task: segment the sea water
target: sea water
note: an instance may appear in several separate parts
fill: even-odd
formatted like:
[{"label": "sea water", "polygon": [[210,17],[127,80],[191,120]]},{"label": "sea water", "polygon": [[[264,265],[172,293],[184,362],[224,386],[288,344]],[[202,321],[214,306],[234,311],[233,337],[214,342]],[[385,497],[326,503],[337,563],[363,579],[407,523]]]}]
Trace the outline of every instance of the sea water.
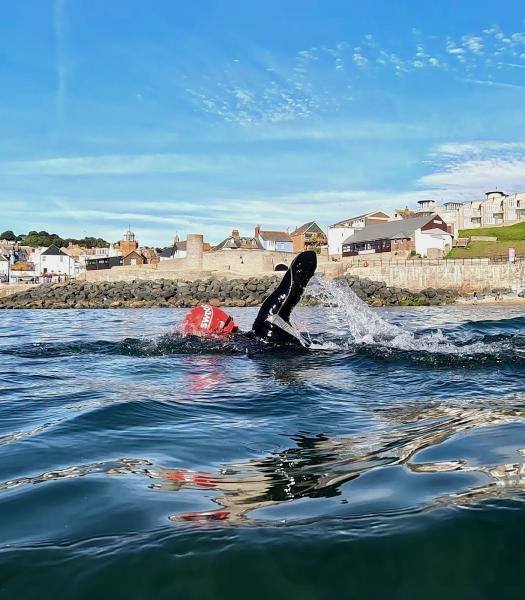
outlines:
[{"label": "sea water", "polygon": [[[173,335],[185,311],[171,310],[0,311],[0,599],[168,598],[523,598],[522,569],[525,523],[525,409],[523,379],[525,360],[525,318],[520,307],[460,306],[371,310],[346,289],[319,283],[312,288],[324,306],[297,309],[293,319],[310,333],[314,345],[311,351],[258,352],[243,345],[198,342]],[[232,309],[236,321],[248,330],[257,309]]]}]

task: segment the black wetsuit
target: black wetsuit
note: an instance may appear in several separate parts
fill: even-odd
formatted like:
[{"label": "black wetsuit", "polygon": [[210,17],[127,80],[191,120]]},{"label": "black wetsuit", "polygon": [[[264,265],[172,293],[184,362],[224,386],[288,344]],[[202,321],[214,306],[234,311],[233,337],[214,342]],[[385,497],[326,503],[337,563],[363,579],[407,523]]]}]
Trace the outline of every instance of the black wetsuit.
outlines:
[{"label": "black wetsuit", "polygon": [[317,265],[317,257],[314,251],[304,251],[295,257],[277,288],[264,302],[252,326],[251,335],[266,344],[282,346],[291,345],[308,345],[306,341],[294,330],[289,321],[292,310],[298,303],[308,283],[315,272]]}]

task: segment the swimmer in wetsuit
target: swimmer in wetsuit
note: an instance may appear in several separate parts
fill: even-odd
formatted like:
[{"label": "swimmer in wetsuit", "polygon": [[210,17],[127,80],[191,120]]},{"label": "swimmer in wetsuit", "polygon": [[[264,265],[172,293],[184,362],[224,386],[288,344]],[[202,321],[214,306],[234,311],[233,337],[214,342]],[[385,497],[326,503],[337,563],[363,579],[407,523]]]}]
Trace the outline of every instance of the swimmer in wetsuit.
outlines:
[{"label": "swimmer in wetsuit", "polygon": [[219,308],[206,305],[197,306],[189,311],[182,322],[182,331],[184,335],[213,336],[228,336],[240,334],[251,337],[265,344],[279,346],[300,345],[307,348],[310,344],[289,322],[292,310],[299,302],[306,286],[315,272],[317,265],[317,257],[314,251],[304,251],[295,257],[275,291],[264,301],[254,322],[251,331],[247,333],[241,332],[230,316]]}]

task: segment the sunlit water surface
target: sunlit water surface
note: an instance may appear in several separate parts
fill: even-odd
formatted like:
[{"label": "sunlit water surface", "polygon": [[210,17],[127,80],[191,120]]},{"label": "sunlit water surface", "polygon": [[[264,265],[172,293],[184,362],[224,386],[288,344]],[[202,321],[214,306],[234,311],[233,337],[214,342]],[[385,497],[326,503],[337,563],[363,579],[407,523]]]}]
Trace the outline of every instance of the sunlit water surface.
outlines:
[{"label": "sunlit water surface", "polygon": [[[523,598],[521,571],[525,525],[525,407],[523,385],[525,358],[525,318],[520,308],[465,306],[370,311],[346,293],[338,308],[299,308],[294,319],[310,331],[315,348],[307,352],[260,352],[245,344],[207,344],[170,335],[185,312],[177,310],[0,311],[0,598],[370,598]],[[231,310],[237,321],[248,330],[256,309]]]}]

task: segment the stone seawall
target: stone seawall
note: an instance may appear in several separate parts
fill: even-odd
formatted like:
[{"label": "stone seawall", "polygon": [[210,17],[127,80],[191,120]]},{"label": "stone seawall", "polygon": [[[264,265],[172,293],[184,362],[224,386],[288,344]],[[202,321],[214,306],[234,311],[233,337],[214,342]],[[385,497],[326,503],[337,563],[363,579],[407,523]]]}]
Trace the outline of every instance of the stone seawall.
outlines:
[{"label": "stone seawall", "polygon": [[455,290],[459,293],[466,293],[479,292],[494,288],[509,288],[515,291],[525,290],[525,262],[515,262],[491,263],[486,259],[482,259],[478,262],[468,263],[460,260],[440,261],[413,261],[388,262],[381,264],[370,259],[365,267],[364,261],[357,264],[348,263],[343,266],[349,275],[360,278],[367,278],[374,281],[384,282],[389,286],[404,288],[415,291],[437,286]]},{"label": "stone seawall", "polygon": [[0,298],[4,298],[15,294],[23,291],[27,291],[36,287],[36,284],[0,284]]},{"label": "stone seawall", "polygon": [[198,272],[184,272],[173,270],[159,270],[148,265],[137,266],[115,267],[109,269],[94,270],[83,273],[79,280],[90,282],[133,282],[138,280],[151,281],[172,280],[174,281],[183,279],[188,281],[195,280],[205,280],[212,277],[211,271],[207,272],[202,271]]},{"label": "stone seawall", "polygon": [[[152,281],[148,280],[108,282],[73,282],[60,284],[36,286],[0,300],[0,309],[26,308],[30,309],[49,308],[65,309],[102,308],[181,307],[191,307],[205,302],[217,306],[234,307],[257,306],[276,288],[281,278],[276,276],[242,279],[211,279],[188,281],[164,279]],[[449,290],[431,288],[415,293],[399,287],[387,287],[385,283],[349,276],[344,279],[359,298],[374,306],[395,305],[435,305],[453,302],[456,294]],[[325,300],[322,298],[305,295],[303,302],[307,304],[317,304]]]}]

